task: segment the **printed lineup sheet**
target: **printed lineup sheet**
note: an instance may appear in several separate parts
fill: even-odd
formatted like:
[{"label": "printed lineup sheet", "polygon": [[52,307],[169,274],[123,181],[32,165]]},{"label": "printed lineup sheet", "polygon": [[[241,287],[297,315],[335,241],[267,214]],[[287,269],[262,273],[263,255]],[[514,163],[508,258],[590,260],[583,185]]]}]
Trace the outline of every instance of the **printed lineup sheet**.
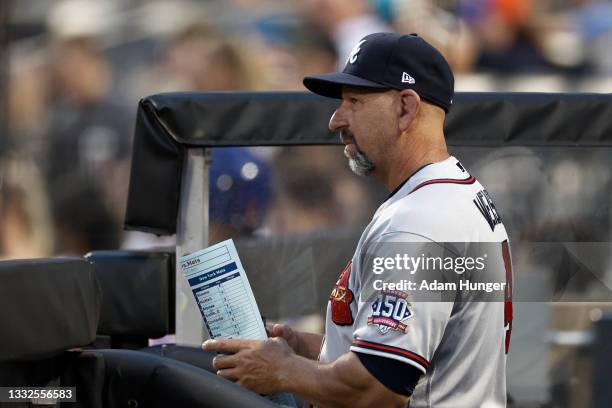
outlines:
[{"label": "printed lineup sheet", "polygon": [[267,336],[261,316],[244,269],[241,263],[233,241],[230,239],[180,258],[180,267],[188,282],[196,300],[211,338],[230,339],[247,339],[266,340]]}]

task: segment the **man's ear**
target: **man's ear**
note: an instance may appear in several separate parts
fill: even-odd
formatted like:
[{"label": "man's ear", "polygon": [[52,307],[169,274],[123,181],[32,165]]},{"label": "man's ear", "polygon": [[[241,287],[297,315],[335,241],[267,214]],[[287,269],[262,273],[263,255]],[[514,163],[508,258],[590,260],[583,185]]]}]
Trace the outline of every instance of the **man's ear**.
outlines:
[{"label": "man's ear", "polygon": [[414,90],[410,89],[405,89],[400,92],[400,107],[401,109],[399,121],[399,128],[400,132],[407,131],[416,118],[420,108],[421,101],[419,96]]}]

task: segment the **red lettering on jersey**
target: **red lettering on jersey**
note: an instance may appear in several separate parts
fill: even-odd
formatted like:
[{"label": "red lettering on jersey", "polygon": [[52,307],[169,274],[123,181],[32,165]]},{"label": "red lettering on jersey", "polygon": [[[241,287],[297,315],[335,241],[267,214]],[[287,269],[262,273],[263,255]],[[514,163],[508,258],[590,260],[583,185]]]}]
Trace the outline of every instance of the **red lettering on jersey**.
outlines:
[{"label": "red lettering on jersey", "polygon": [[331,314],[332,320],[335,324],[343,326],[346,325],[352,325],[354,321],[350,307],[350,305],[354,298],[352,291],[348,288],[349,284],[349,279],[352,268],[352,261],[350,261],[342,272],[331,293],[329,299],[331,302]]}]

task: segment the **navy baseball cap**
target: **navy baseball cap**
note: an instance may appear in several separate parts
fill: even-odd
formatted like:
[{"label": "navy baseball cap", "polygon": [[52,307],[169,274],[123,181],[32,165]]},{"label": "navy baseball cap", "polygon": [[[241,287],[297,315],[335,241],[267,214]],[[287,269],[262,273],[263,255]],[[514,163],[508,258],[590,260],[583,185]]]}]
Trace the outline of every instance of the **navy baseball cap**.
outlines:
[{"label": "navy baseball cap", "polygon": [[454,92],[454,78],[451,68],[440,52],[416,34],[404,35],[397,33],[375,33],[366,36],[353,48],[342,72],[338,72],[305,77],[303,81],[304,86],[311,91],[320,95],[338,99],[342,99],[342,89],[344,85],[376,89],[412,89],[418,93],[421,98],[440,107],[448,112],[452,103]]}]

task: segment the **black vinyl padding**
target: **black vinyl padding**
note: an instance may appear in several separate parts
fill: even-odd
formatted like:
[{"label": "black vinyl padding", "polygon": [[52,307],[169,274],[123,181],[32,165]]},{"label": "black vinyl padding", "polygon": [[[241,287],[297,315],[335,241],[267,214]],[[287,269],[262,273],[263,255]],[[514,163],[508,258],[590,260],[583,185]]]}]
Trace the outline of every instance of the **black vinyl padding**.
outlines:
[{"label": "black vinyl padding", "polygon": [[[132,153],[131,174],[124,228],[162,234],[174,234],[176,230],[182,175],[187,149],[194,147],[288,145],[327,145],[340,144],[340,140],[327,129],[329,118],[341,101],[303,92],[264,92],[258,93],[240,92],[198,93],[191,92],[152,95],[141,100],[138,108]],[[548,93],[456,93],[453,104],[445,123],[445,133],[448,144],[454,146],[612,146],[612,94]]]},{"label": "black vinyl padding", "polygon": [[10,260],[0,262],[0,362],[24,360],[37,358],[50,357],[67,349],[86,345],[95,340],[101,301],[101,291],[92,267],[89,263],[81,258],[58,258],[56,259]]},{"label": "black vinyl padding", "polygon": [[206,352],[199,348],[170,344],[168,345],[160,345],[141,349],[142,352],[176,360],[198,367],[210,372],[215,373],[216,371],[212,365],[212,360],[218,354],[213,352]]},{"label": "black vinyl padding", "polygon": [[74,408],[116,408],[125,407],[158,408],[174,407],[229,408],[239,407],[270,408],[278,406],[256,394],[203,369],[171,358],[166,358],[149,353],[129,350],[90,350],[81,352],[65,352],[50,358],[26,362],[0,363],[0,384],[13,387],[32,386],[49,386],[76,387],[77,402],[65,405]]},{"label": "black vinyl padding", "polygon": [[161,408],[174,406],[182,407],[223,408],[248,407],[255,408],[275,407],[279,406],[250,391],[205,370],[176,360],[137,351],[115,350],[99,350],[92,353],[104,356],[106,370],[106,380],[105,391],[109,399],[106,406],[110,407],[131,406],[145,407]]},{"label": "black vinyl padding", "polygon": [[[107,406],[104,396],[106,394],[105,385],[106,369],[103,356],[99,354],[87,353],[74,351],[61,353],[49,358],[42,358],[38,360],[0,363],[0,385],[10,387],[76,387],[77,403],[65,403],[72,408],[101,408]],[[26,403],[16,404],[12,403],[0,404],[0,407],[14,408],[22,406],[27,407],[32,406]]]},{"label": "black vinyl padding", "polygon": [[86,259],[92,263],[101,287],[103,300],[98,330],[98,334],[129,338],[156,338],[174,332],[175,288],[175,257],[173,253],[158,252],[110,250],[111,251],[93,251],[86,255]]}]

